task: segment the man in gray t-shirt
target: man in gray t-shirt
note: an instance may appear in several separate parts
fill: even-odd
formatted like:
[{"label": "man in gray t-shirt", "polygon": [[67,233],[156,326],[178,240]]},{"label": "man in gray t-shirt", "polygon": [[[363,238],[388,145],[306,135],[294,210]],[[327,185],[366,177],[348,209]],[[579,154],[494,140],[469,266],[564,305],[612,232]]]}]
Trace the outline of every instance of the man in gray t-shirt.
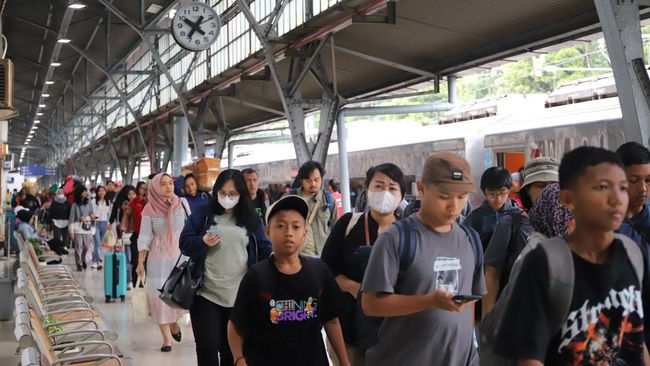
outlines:
[{"label": "man in gray t-shirt", "polygon": [[369,349],[366,355],[368,365],[478,365],[478,355],[473,342],[473,302],[458,303],[453,300],[454,295],[483,295],[485,291],[482,262],[477,267],[474,251],[466,232],[454,222],[467,202],[468,192],[476,192],[468,163],[456,154],[448,152],[433,153],[425,163],[422,180],[417,183],[422,202],[420,211],[409,218],[417,236],[415,257],[408,270],[398,277],[400,257],[398,251],[400,234],[396,226],[391,227],[379,237],[374,245],[362,286],[364,311],[367,315],[385,318],[379,329],[377,344]]}]

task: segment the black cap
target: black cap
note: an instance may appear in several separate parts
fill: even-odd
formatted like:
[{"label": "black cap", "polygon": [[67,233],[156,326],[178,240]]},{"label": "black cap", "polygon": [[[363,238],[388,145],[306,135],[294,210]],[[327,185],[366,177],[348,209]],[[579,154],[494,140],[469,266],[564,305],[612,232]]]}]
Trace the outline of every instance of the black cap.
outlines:
[{"label": "black cap", "polygon": [[272,216],[280,211],[289,210],[293,210],[298,211],[306,220],[308,215],[309,207],[306,201],[300,197],[296,195],[288,195],[283,197],[270,206],[267,211],[266,218],[266,222],[269,223]]}]

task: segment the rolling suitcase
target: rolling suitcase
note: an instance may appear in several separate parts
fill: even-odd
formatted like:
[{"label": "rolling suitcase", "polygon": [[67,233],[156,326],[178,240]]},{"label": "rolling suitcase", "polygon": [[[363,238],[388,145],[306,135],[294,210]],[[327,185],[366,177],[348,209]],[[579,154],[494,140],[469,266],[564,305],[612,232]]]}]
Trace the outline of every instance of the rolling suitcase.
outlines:
[{"label": "rolling suitcase", "polygon": [[127,290],[127,270],[126,257],[124,253],[115,251],[115,246],[113,250],[108,252],[105,257],[104,279],[105,291],[105,298],[107,303],[111,302],[112,298],[120,298],[124,303]]}]

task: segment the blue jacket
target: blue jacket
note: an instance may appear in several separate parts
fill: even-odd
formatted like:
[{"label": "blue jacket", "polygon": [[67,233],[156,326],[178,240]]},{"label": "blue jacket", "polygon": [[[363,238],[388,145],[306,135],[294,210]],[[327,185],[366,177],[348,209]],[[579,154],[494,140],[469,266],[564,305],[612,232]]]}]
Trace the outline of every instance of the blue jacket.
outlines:
[{"label": "blue jacket", "polygon": [[[199,261],[204,261],[207,253],[207,247],[203,241],[203,237],[214,221],[215,214],[214,209],[211,205],[200,205],[195,212],[194,209],[186,222],[180,237],[180,249],[183,254],[195,260]],[[269,257],[272,251],[271,244],[265,235],[263,223],[260,218],[260,222],[256,233],[249,233],[249,244],[247,245],[248,259],[248,265],[249,267],[256,263]]]},{"label": "blue jacket", "polygon": [[634,217],[630,219],[626,218],[624,222],[632,226],[636,232],[642,236],[646,241],[650,241],[650,206],[646,203],[640,213]]},{"label": "blue jacket", "polygon": [[180,197],[184,197],[187,201],[189,205],[191,212],[199,210],[200,206],[209,202],[210,200],[210,196],[208,192],[201,191],[197,191],[197,195],[193,197],[185,194],[183,190],[185,180],[185,176],[179,176],[174,183],[174,190],[176,195]]},{"label": "blue jacket", "polygon": [[470,226],[479,233],[483,245],[483,249],[486,250],[498,222],[501,218],[512,212],[520,212],[521,210],[517,204],[509,198],[497,213],[491,208],[486,199],[478,208],[471,212],[463,222],[466,226]]}]

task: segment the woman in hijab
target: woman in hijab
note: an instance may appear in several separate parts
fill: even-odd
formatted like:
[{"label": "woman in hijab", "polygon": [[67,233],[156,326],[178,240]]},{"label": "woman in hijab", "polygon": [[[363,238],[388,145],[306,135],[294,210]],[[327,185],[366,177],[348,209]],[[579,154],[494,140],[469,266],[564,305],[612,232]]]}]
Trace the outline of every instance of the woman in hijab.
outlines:
[{"label": "woman in hijab", "polygon": [[139,277],[145,278],[145,259],[147,263],[146,278],[150,308],[153,319],[158,323],[163,340],[161,352],[170,352],[172,348],[172,338],[179,342],[181,341],[181,331],[177,321],[187,312],[170,308],[159,299],[157,289],[162,288],[166,280],[170,274],[180,253],[179,244],[179,236],[184,227],[184,223],[190,212],[186,201],[174,194],[174,186],[172,177],[165,173],[160,173],[153,178],[148,187],[148,202],[143,209],[140,234],[138,238],[138,263],[136,271]]},{"label": "woman in hijab", "polygon": [[530,238],[536,237],[539,239],[543,239],[567,235],[572,230],[573,218],[572,212],[563,206],[559,201],[560,189],[558,183],[553,183],[542,190],[535,204],[529,212],[530,222],[536,232]]}]

